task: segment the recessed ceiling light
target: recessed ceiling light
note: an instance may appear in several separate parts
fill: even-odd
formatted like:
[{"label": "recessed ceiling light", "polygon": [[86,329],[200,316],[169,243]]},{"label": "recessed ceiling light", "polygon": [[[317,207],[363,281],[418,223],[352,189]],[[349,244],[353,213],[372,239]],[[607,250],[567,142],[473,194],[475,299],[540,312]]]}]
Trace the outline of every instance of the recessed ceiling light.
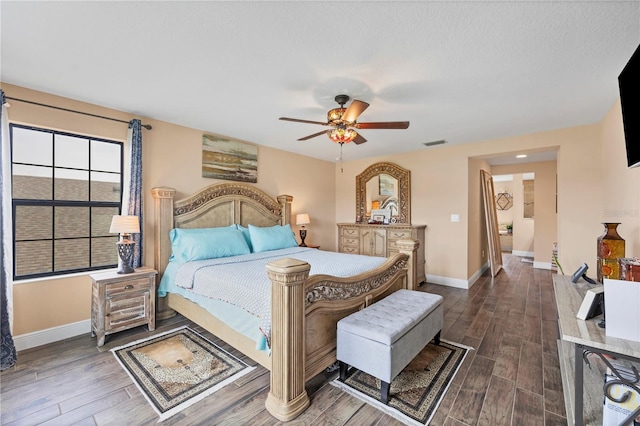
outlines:
[{"label": "recessed ceiling light", "polygon": [[519,154],[521,155],[517,155],[516,158],[525,158],[528,156],[525,154]]}]

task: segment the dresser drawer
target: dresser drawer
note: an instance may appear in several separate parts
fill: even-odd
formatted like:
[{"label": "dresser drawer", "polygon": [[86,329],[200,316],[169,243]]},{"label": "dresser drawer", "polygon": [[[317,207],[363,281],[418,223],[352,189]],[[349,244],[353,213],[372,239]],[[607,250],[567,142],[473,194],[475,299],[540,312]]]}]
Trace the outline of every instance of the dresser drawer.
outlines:
[{"label": "dresser drawer", "polygon": [[387,238],[391,240],[406,239],[411,239],[412,237],[412,231],[410,230],[388,230],[387,237]]},{"label": "dresser drawer", "polygon": [[341,242],[343,247],[344,246],[351,246],[358,247],[359,245],[359,238],[355,237],[342,237]]},{"label": "dresser drawer", "polygon": [[359,254],[359,249],[356,245],[356,247],[348,246],[343,246],[342,248],[342,252],[345,253],[355,254]]},{"label": "dresser drawer", "polygon": [[341,228],[341,235],[342,237],[346,237],[359,238],[360,232],[359,228]]},{"label": "dresser drawer", "polygon": [[391,257],[399,253],[399,249],[389,248],[387,250],[387,257]]}]

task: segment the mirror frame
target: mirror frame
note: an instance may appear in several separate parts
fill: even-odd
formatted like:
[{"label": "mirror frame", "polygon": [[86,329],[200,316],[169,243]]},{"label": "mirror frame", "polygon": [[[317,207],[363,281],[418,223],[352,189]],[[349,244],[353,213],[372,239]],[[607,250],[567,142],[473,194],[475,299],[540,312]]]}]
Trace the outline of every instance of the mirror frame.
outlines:
[{"label": "mirror frame", "polygon": [[356,176],[356,218],[359,216],[363,221],[367,218],[365,201],[366,199],[366,183],[372,178],[381,174],[387,174],[398,180],[398,208],[397,223],[411,224],[410,213],[411,213],[410,192],[410,171],[390,162],[375,163],[368,167],[360,174]]}]

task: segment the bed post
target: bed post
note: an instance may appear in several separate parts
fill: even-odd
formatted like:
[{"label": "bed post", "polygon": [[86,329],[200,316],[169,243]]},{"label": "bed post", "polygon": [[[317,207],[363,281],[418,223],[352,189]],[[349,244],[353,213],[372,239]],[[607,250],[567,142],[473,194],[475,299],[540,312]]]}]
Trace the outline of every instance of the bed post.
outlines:
[{"label": "bed post", "polygon": [[419,240],[398,240],[396,244],[398,248],[400,253],[403,253],[409,255],[409,258],[407,262],[407,288],[410,290],[416,290],[420,281],[418,281],[417,272],[417,251],[419,247]]},{"label": "bed post", "polygon": [[277,200],[280,205],[282,209],[281,221],[281,225],[285,225],[290,223],[291,217],[291,205],[293,197],[289,195],[277,195]]},{"label": "bed post", "polygon": [[[157,187],[151,189],[151,193],[154,200],[154,268],[159,272],[156,276],[156,289],[165,270],[171,255],[171,242],[169,236],[169,232],[173,227],[173,203],[176,190],[168,187]],[[166,298],[158,298],[156,293],[157,300],[156,303],[156,319],[166,319],[175,316],[176,312],[167,306]]]},{"label": "bed post", "polygon": [[265,406],[269,413],[281,421],[288,421],[298,416],[309,406],[310,401],[305,388],[305,308],[304,283],[308,277],[311,266],[306,262],[294,259],[281,259],[269,263],[266,267],[269,278],[272,282],[271,311],[271,357],[270,390],[266,399]]}]

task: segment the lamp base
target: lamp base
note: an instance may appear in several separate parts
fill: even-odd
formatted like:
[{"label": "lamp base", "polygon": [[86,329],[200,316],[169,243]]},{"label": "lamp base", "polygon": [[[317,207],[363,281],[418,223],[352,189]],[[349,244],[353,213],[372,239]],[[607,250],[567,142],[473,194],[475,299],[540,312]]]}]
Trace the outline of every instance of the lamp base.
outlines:
[{"label": "lamp base", "polygon": [[302,247],[307,247],[306,243],[305,245],[305,240],[307,233],[307,231],[303,229],[302,229],[298,232],[300,233],[301,243],[299,246]]},{"label": "lamp base", "polygon": [[128,240],[131,242],[120,242],[116,243],[117,248],[119,256],[121,260],[120,266],[117,272],[119,274],[126,274],[133,273],[134,269],[132,265],[132,261],[134,249],[135,242]]}]

